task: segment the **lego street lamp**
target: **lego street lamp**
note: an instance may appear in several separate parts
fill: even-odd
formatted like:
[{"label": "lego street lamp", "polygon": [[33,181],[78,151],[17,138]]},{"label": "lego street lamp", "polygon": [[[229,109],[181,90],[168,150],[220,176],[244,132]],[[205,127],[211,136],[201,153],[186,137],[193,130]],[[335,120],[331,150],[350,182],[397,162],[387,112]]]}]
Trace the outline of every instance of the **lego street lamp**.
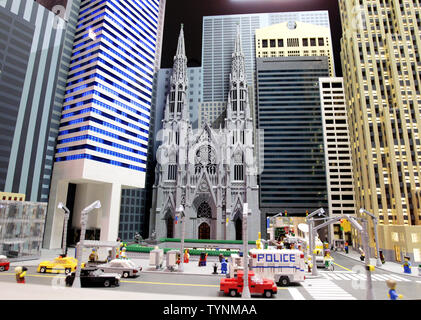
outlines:
[{"label": "lego street lamp", "polygon": [[360,212],[361,214],[364,213],[371,217],[373,221],[374,231],[375,240],[377,255],[376,266],[378,267],[382,266],[382,263],[380,257],[380,252],[379,248],[378,235],[377,224],[378,220],[376,216],[363,208],[360,208]]},{"label": "lego street lamp", "polygon": [[311,213],[306,217],[307,223],[309,227],[309,250],[312,256],[313,261],[312,274],[313,276],[317,276],[318,274],[316,259],[314,238],[314,222],[313,217],[316,215],[320,216],[324,215],[325,211],[323,208],[319,208]]},{"label": "lego street lamp", "polygon": [[177,213],[180,217],[180,222],[182,230],[181,233],[181,242],[180,263],[178,269],[181,272],[185,271],[184,270],[184,263],[183,265],[184,259],[183,257],[184,253],[184,247],[185,229],[185,225],[184,220],[185,216],[184,211],[184,206],[182,205],[181,204],[177,210]]},{"label": "lego street lamp", "polygon": [[99,200],[97,200],[87,207],[82,210],[81,215],[81,230],[79,244],[77,251],[77,264],[74,282],[72,287],[76,288],[80,288],[81,286],[80,278],[81,270],[81,261],[82,257],[83,245],[85,238],[86,227],[87,221],[87,217],[88,213],[95,209],[101,208],[101,204]]},{"label": "lego street lamp", "polygon": [[248,203],[244,203],[243,208],[243,271],[243,285],[242,298],[246,299],[250,299],[252,297],[251,296],[248,284],[248,267],[249,269],[248,262],[248,239],[247,234],[248,236],[247,227],[248,205]]},{"label": "lego street lamp", "polygon": [[363,240],[363,245],[365,254],[365,258],[366,276],[367,277],[366,284],[366,296],[367,300],[374,300],[374,295],[372,282],[371,271],[373,271],[374,267],[370,265],[370,250],[368,232],[368,221],[365,219],[363,219],[363,229],[361,233]]},{"label": "lego street lamp", "polygon": [[63,252],[64,256],[67,256],[67,230],[68,222],[70,214],[70,210],[61,202],[57,205],[59,209],[63,209],[65,212],[64,219],[63,234],[63,238],[62,242]]}]

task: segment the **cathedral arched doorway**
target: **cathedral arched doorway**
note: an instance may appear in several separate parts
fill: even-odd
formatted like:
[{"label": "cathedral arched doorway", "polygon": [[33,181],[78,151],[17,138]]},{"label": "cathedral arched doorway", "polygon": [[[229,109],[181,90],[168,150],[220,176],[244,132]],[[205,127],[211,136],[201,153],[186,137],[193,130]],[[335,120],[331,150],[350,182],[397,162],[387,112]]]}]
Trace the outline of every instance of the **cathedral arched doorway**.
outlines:
[{"label": "cathedral arched doorway", "polygon": [[238,217],[235,221],[235,228],[236,240],[242,240],[242,220],[239,218]]},{"label": "cathedral arched doorway", "polygon": [[173,238],[174,236],[174,221],[172,217],[170,215],[166,220],[167,234],[167,238]]},{"label": "cathedral arched doorway", "polygon": [[210,227],[207,223],[203,222],[204,223],[201,223],[198,229],[198,238],[201,239],[210,239]]}]

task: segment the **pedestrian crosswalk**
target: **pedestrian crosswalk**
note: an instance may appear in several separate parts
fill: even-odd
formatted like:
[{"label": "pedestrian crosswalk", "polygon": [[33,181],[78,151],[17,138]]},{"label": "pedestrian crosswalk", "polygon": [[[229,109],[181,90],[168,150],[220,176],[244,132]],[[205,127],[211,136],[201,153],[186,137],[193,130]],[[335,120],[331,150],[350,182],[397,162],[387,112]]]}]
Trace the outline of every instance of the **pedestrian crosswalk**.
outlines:
[{"label": "pedestrian crosswalk", "polygon": [[337,285],[332,281],[325,278],[313,278],[311,279],[306,279],[302,284],[302,285],[312,298],[316,300],[356,300],[356,298]]},{"label": "pedestrian crosswalk", "polygon": [[[344,272],[339,272],[333,271],[335,272],[320,272],[320,273],[325,279],[330,280],[362,280],[364,281],[368,279],[364,273]],[[410,282],[411,280],[405,278],[397,275],[391,274],[373,274],[371,275],[372,281],[379,281],[394,280],[398,282]]]}]

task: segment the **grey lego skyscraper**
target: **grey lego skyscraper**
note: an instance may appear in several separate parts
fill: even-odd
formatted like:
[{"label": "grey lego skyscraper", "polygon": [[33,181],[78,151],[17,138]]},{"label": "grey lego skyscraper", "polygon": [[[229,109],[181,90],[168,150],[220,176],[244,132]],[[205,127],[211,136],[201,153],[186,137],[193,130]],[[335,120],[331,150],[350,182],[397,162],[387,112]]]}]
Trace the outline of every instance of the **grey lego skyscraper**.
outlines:
[{"label": "grey lego skyscraper", "polygon": [[327,192],[325,166],[323,129],[319,85],[319,77],[329,77],[329,66],[327,57],[280,57],[276,58],[257,58],[258,129],[264,131],[264,167],[260,176],[260,209],[262,213],[270,216],[285,211],[290,215],[305,216],[306,211],[311,212],[321,207],[327,211]]},{"label": "grey lego skyscraper", "polygon": [[255,43],[254,38],[256,29],[271,25],[289,21],[299,21],[327,27],[330,27],[329,16],[328,11],[305,11],[301,12],[286,12],[272,13],[207,16],[203,17],[202,57],[203,81],[202,102],[221,102],[226,100],[229,88],[229,75],[231,68],[231,53],[233,51],[237,25],[239,24],[241,33],[243,49],[245,60],[245,67],[248,85],[254,90],[255,76]]},{"label": "grey lego skyscraper", "polygon": [[2,156],[0,160],[0,191],[25,194],[28,201],[47,201],[48,197],[53,163],[55,140],[57,136],[68,66],[76,21],[75,17],[79,10],[79,0],[67,1],[67,8],[58,5],[48,9],[35,1],[13,0],[1,0],[0,5],[0,44],[0,127]]}]

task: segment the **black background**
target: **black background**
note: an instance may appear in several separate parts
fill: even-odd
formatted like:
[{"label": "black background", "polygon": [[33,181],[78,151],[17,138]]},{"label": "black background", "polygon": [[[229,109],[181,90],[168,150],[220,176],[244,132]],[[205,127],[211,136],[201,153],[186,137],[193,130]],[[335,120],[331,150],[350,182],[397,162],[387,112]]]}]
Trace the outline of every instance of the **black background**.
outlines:
[{"label": "black background", "polygon": [[189,67],[201,66],[202,28],[202,16],[258,13],[298,11],[327,10],[329,11],[332,38],[335,60],[335,65],[337,76],[341,76],[340,51],[340,40],[342,32],[340,17],[339,12],[338,0],[167,0],[165,16],[161,66],[163,68],[171,68],[173,64],[173,57],[176,50],[180,24],[184,23],[184,29],[186,45],[186,51]]}]

